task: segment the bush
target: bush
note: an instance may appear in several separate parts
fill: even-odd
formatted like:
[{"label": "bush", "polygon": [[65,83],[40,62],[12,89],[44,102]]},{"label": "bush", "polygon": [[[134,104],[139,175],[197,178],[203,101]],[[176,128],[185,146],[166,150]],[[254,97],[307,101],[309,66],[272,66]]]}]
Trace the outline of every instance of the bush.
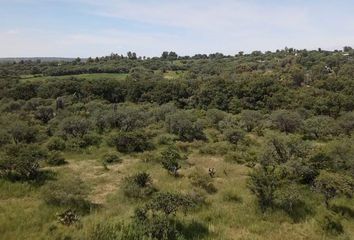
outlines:
[{"label": "bush", "polygon": [[86,134],[82,137],[83,143],[84,144],[80,146],[83,148],[90,146],[98,146],[100,145],[102,140],[101,136],[98,135],[93,133],[88,133],[90,134]]},{"label": "bush", "polygon": [[249,178],[248,186],[252,193],[254,193],[256,196],[260,207],[263,212],[268,208],[270,208],[274,207],[275,193],[275,192],[278,188],[280,184],[279,179],[274,172],[274,169],[270,168],[258,168],[253,171],[250,175],[250,180]]},{"label": "bush", "polygon": [[57,215],[58,222],[64,225],[69,226],[79,221],[79,217],[76,213],[69,209],[62,213]]},{"label": "bush", "polygon": [[0,147],[1,147],[7,144],[11,143],[11,138],[10,134],[9,134],[5,131],[4,130],[0,130]]},{"label": "bush", "polygon": [[245,136],[245,132],[240,129],[228,129],[224,131],[225,136],[228,141],[233,144],[237,145],[239,141],[243,140]]},{"label": "bush", "polygon": [[182,141],[205,140],[205,136],[203,130],[203,126],[198,122],[194,116],[186,112],[179,112],[168,116],[166,121],[167,123],[168,132],[177,135],[181,141]]},{"label": "bush", "polygon": [[222,142],[210,143],[208,143],[203,145],[199,150],[200,154],[218,155],[222,155],[226,154],[230,151],[231,151],[233,146],[229,143],[225,141]]},{"label": "bush", "polygon": [[47,148],[51,151],[61,151],[65,150],[66,146],[65,141],[61,138],[57,137],[53,137],[51,138],[50,138],[47,144]]},{"label": "bush", "polygon": [[276,190],[274,196],[275,200],[274,201],[276,206],[281,209],[290,214],[290,215],[295,213],[296,209],[301,206],[302,206],[303,202],[300,198],[301,194],[299,191],[298,186],[295,184],[288,184],[284,186],[283,186]]},{"label": "bush", "polygon": [[189,175],[189,177],[191,180],[192,185],[199,187],[205,190],[207,193],[212,194],[217,192],[217,190],[214,184],[213,183],[213,178],[212,178],[205,172],[201,169],[196,169],[193,173]]},{"label": "bush", "polygon": [[347,113],[346,113],[339,118],[339,125],[345,134],[350,135],[351,135],[354,129],[354,112],[349,112]]},{"label": "bush", "polygon": [[340,220],[339,216],[336,215],[330,212],[326,212],[328,213],[323,214],[319,220],[319,223],[321,227],[325,232],[329,234],[336,235],[340,234],[344,232],[344,230]]},{"label": "bush", "polygon": [[333,118],[326,116],[316,116],[305,120],[303,125],[303,129],[305,138],[310,139],[325,139],[332,136],[333,135],[337,135],[339,132],[337,127]]},{"label": "bush", "polygon": [[61,129],[64,134],[64,135],[68,136],[77,137],[82,137],[86,134],[87,134],[90,128],[90,123],[87,119],[79,117],[71,117],[64,119],[62,123],[61,124]]},{"label": "bush", "polygon": [[106,164],[121,163],[122,161],[122,160],[118,154],[112,153],[108,153],[106,154],[102,157],[102,161],[105,165]]},{"label": "bush", "polygon": [[75,176],[64,176],[56,181],[48,183],[43,187],[41,192],[43,200],[48,204],[56,206],[64,207],[79,211],[86,212],[90,211],[93,205],[87,200],[88,194],[88,188],[81,179]]},{"label": "bush", "polygon": [[179,163],[179,161],[183,159],[176,147],[175,147],[171,145],[161,153],[162,165],[167,171],[175,176],[178,176],[178,171],[181,167]]},{"label": "bush", "polygon": [[250,110],[245,110],[241,112],[241,125],[244,126],[247,131],[250,132],[256,127],[259,125],[263,118],[263,116],[261,112]]},{"label": "bush", "polygon": [[133,198],[145,198],[153,194],[156,190],[153,185],[151,176],[148,173],[142,172],[129,177],[124,178],[123,186],[122,188],[125,196]]},{"label": "bush", "polygon": [[17,180],[36,180],[39,175],[40,171],[40,167],[39,162],[47,156],[47,153],[38,146],[36,145],[10,145],[5,148],[5,152],[4,156],[0,160],[0,177],[9,178]]},{"label": "bush", "polygon": [[56,151],[50,153],[48,159],[47,157],[46,163],[51,166],[58,166],[63,165],[67,163],[65,160],[65,159],[61,153]]},{"label": "bush", "polygon": [[292,133],[296,131],[301,125],[302,124],[302,120],[299,114],[295,112],[291,111],[281,110],[277,110],[279,111],[275,111],[272,115],[272,121],[275,127],[281,131],[287,133]]},{"label": "bush", "polygon": [[18,121],[11,124],[10,123],[9,129],[9,133],[12,137],[15,143],[25,143],[30,144],[28,143],[33,143],[37,140],[38,134],[38,129],[34,126],[30,126],[26,123],[24,122]]},{"label": "bush", "polygon": [[354,192],[354,181],[352,177],[338,173],[334,173],[326,171],[321,171],[319,176],[315,179],[315,186],[318,191],[324,195],[325,201],[327,208],[329,207],[329,201],[333,198],[338,195],[343,195],[347,197],[352,197]]},{"label": "bush", "polygon": [[41,106],[42,107],[39,107],[35,113],[35,118],[41,121],[41,122],[45,124],[49,122],[53,117],[54,119],[54,112],[53,108],[49,107],[45,107]]},{"label": "bush", "polygon": [[116,149],[120,152],[127,153],[138,152],[142,152],[146,150],[152,149],[152,145],[149,141],[149,140],[148,136],[143,132],[139,132],[135,131],[133,132],[120,132],[116,134],[111,136],[109,140],[109,145],[116,147]]}]

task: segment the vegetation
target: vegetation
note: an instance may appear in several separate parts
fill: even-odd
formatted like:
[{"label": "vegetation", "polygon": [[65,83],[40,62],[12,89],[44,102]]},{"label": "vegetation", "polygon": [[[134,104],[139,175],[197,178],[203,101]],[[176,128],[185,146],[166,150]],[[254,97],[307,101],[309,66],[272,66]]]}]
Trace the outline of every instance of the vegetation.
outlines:
[{"label": "vegetation", "polygon": [[164,52],[161,57],[143,58],[130,51],[126,56],[115,54],[93,59],[65,61],[22,61],[0,63],[0,238],[7,239],[239,239],[352,239],[354,235],[354,61],[354,50],[346,46],[345,51],[311,51],[288,48],[274,52],[241,53],[234,56],[220,54],[180,56],[173,52]]}]

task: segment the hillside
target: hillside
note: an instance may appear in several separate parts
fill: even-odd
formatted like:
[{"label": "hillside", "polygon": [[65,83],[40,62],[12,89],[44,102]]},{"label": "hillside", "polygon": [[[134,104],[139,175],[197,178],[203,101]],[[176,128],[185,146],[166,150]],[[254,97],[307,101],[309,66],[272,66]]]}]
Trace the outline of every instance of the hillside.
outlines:
[{"label": "hillside", "polygon": [[130,52],[126,56],[115,54],[109,56],[85,59],[0,59],[0,72],[0,239],[86,239],[90,240],[137,239],[252,239],[295,240],[354,239],[354,50],[348,47],[341,51],[311,51],[288,48],[274,52],[255,51],[249,54],[240,53],[230,57],[219,53],[207,55],[179,56],[173,52],[164,52],[161,57],[145,58]]}]

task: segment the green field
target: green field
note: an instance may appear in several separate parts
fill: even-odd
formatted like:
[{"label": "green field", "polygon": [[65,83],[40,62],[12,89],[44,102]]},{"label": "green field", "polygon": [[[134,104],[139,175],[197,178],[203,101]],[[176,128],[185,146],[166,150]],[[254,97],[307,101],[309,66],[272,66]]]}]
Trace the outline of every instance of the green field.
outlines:
[{"label": "green field", "polygon": [[54,76],[45,76],[27,75],[23,75],[21,76],[21,80],[25,82],[38,81],[42,81],[49,80],[47,81],[64,79],[75,78],[82,80],[84,79],[89,80],[95,79],[110,80],[123,80],[129,75],[127,74],[105,73],[97,73],[95,74],[80,74],[74,75]]}]

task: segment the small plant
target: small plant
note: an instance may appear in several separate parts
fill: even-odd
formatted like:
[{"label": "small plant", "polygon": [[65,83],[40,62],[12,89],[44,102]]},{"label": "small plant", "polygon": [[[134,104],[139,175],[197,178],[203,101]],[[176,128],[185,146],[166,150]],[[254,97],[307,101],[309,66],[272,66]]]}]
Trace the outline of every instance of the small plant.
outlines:
[{"label": "small plant", "polygon": [[48,150],[53,151],[61,151],[65,150],[66,146],[65,141],[61,138],[57,137],[53,137],[48,141],[47,146]]},{"label": "small plant", "polygon": [[232,191],[229,191],[225,192],[223,197],[224,201],[233,202],[241,203],[242,201],[242,199],[236,192]]},{"label": "small plant", "polygon": [[56,151],[51,153],[50,154],[47,160],[46,161],[47,164],[51,166],[58,166],[63,165],[67,163],[65,160],[65,159],[61,153]]},{"label": "small plant", "polygon": [[149,196],[156,191],[155,187],[153,185],[151,175],[145,172],[142,172],[126,178],[124,179],[123,190],[125,196],[133,198],[145,198]]},{"label": "small plant", "polygon": [[121,163],[122,161],[122,160],[118,154],[112,153],[108,153],[103,156],[102,161],[104,164],[108,164]]},{"label": "small plant", "polygon": [[218,192],[214,184],[213,183],[213,178],[212,178],[205,172],[201,169],[196,169],[189,177],[191,180],[192,185],[203,189],[208,193],[210,194]]},{"label": "small plant", "polygon": [[58,222],[64,225],[69,226],[79,221],[79,217],[75,212],[70,209],[60,214],[57,214],[57,218]]},{"label": "small plant", "polygon": [[92,208],[92,204],[87,200],[88,194],[88,188],[81,179],[74,176],[64,176],[54,182],[47,183],[42,189],[42,197],[45,203],[53,206],[66,207],[76,211],[79,211],[85,213],[89,212]]},{"label": "small plant", "polygon": [[344,232],[343,226],[341,223],[340,218],[336,215],[330,212],[329,212],[325,214],[324,214],[319,221],[319,223],[322,229],[327,233],[332,235],[336,235],[340,234]]}]

